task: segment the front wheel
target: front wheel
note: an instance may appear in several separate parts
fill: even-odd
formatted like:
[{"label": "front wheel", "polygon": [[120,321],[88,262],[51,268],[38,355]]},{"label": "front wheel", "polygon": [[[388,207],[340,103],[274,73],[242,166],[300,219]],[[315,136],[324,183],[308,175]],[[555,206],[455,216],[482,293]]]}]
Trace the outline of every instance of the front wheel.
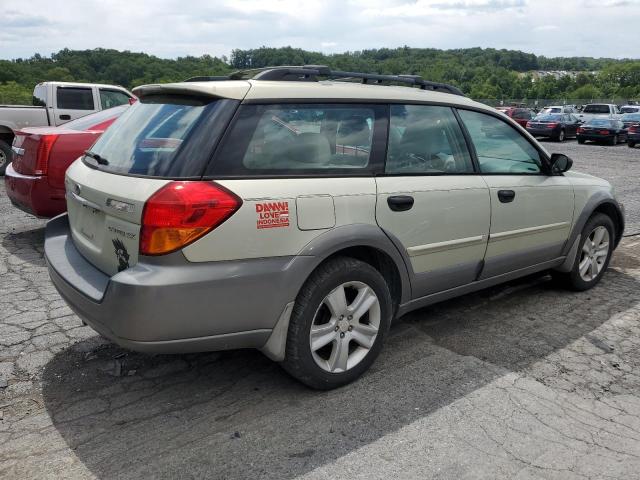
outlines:
[{"label": "front wheel", "polygon": [[573,290],[582,291],[592,288],[599,282],[607,268],[612,254],[615,236],[615,228],[611,218],[599,212],[589,219],[582,232],[579,249],[571,271],[566,273],[553,272],[553,276],[565,286]]},{"label": "front wheel", "polygon": [[12,151],[10,146],[4,141],[0,140],[0,175],[4,175],[6,169],[8,165],[11,161],[12,155]]},{"label": "front wheel", "polygon": [[368,369],[380,352],[392,318],[392,303],[389,289],[382,275],[369,264],[349,257],[338,257],[320,266],[305,283],[297,297],[290,321],[287,339],[285,359],[282,363],[283,368],[296,379],[313,388],[327,390],[347,384],[356,379]]}]

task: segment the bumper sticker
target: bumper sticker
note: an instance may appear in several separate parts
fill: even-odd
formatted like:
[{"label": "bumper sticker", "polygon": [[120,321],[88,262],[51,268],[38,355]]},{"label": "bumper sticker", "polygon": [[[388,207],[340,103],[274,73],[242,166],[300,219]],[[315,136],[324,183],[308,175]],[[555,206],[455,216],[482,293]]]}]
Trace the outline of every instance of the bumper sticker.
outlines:
[{"label": "bumper sticker", "polygon": [[276,228],[289,227],[289,202],[265,202],[263,203],[258,203],[255,205],[257,216],[257,229]]}]

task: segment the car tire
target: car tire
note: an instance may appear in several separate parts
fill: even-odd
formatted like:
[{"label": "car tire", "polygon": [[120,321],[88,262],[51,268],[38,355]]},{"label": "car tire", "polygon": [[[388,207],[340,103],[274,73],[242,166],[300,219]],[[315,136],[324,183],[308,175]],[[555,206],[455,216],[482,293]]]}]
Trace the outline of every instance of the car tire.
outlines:
[{"label": "car tire", "polygon": [[578,138],[578,140],[577,140],[579,144],[583,144],[585,143],[585,139]]},{"label": "car tire", "polygon": [[557,140],[559,142],[564,142],[565,138],[565,130],[563,129],[562,128],[558,135]]},{"label": "car tire", "polygon": [[0,140],[0,175],[4,175],[7,167],[12,159],[12,151],[11,146],[4,141]]},{"label": "car tire", "polygon": [[614,146],[618,144],[619,140],[618,136],[619,135],[615,134],[610,141],[610,145]]},{"label": "car tire", "polygon": [[628,147],[633,148],[635,147],[635,142],[632,141],[628,141]]},{"label": "car tire", "polygon": [[[565,273],[553,271],[552,275],[557,282],[566,288],[576,291],[582,291],[590,289],[598,283],[607,269],[610,261],[615,239],[615,226],[610,217],[601,213],[597,213],[588,220],[582,231],[579,247],[571,271]],[[606,247],[602,246],[606,243]]]},{"label": "car tire", "polygon": [[[310,276],[301,289],[296,299],[290,320],[286,345],[285,358],[281,365],[293,377],[314,389],[328,390],[350,383],[362,375],[371,365],[380,352],[392,319],[393,307],[389,287],[380,273],[369,264],[350,257],[338,257],[323,264]],[[357,309],[356,301],[361,306]]]}]

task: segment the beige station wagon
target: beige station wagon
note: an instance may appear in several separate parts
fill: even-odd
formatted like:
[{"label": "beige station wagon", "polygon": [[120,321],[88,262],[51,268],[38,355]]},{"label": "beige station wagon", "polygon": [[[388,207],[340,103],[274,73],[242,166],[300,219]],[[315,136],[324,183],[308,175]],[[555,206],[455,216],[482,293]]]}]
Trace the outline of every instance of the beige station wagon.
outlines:
[{"label": "beige station wagon", "polygon": [[52,281],[73,310],[96,331],[125,347],[146,352],[174,353],[256,347],[310,387],[325,389],[346,384],[366,372],[379,353],[392,320],[421,307],[539,271],[549,271],[563,284],[578,291],[591,288],[601,279],[624,229],[624,212],[609,183],[593,176],[568,171],[573,162],[562,154],[549,155],[523,128],[493,109],[464,97],[455,87],[426,81],[417,76],[389,76],[334,71],[322,66],[268,68],[220,77],[203,77],[180,83],[142,86],[133,91],[141,100],[126,111],[86,154],[69,168],[66,180],[68,212],[47,224],[45,250]]}]

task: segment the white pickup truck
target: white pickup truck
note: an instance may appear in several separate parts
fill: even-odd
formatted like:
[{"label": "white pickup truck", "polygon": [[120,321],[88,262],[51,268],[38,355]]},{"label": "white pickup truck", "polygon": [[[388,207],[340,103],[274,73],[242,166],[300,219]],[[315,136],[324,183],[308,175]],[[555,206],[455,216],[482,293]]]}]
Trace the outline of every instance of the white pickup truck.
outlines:
[{"label": "white pickup truck", "polygon": [[36,85],[33,94],[33,106],[0,105],[0,175],[4,174],[7,165],[11,159],[11,146],[14,136],[14,132],[26,127],[51,126],[57,126],[80,117],[99,111],[135,101],[135,96],[123,87],[111,85],[80,83],[56,82],[44,82]]},{"label": "white pickup truck", "polygon": [[621,113],[617,105],[613,104],[593,104],[587,104],[584,108],[581,113],[577,114],[577,117],[585,123],[595,118],[612,119],[620,119]]}]

